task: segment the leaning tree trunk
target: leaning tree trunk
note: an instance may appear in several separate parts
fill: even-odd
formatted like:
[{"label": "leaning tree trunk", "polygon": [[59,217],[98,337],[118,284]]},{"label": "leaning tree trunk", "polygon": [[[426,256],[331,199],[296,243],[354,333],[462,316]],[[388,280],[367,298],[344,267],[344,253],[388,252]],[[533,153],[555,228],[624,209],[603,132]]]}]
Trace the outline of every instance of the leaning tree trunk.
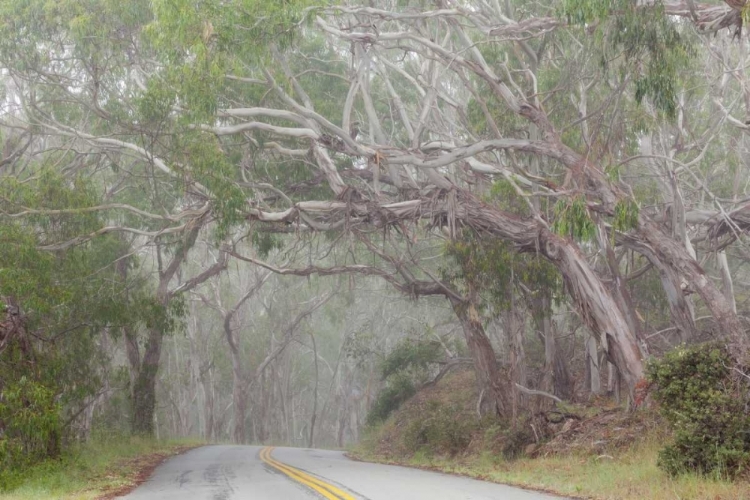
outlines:
[{"label": "leaning tree trunk", "polygon": [[682,277],[690,288],[684,292],[696,291],[711,312],[722,332],[731,342],[734,354],[742,362],[750,361],[748,339],[737,315],[727,297],[717,288],[698,263],[683,246],[659,230],[653,222],[641,216],[638,233],[642,238],[643,242],[641,249],[645,249],[644,254],[658,268],[668,270]]},{"label": "leaning tree trunk", "polygon": [[568,240],[562,238],[544,229],[541,233],[541,250],[556,266],[563,276],[568,290],[576,305],[580,315],[589,326],[602,340],[602,345],[606,346],[607,358],[619,368],[628,389],[632,395],[636,385],[644,377],[644,368],[639,347],[634,333],[630,328],[625,315],[604,285],[588,264],[579,249]]},{"label": "leaning tree trunk", "polygon": [[550,261],[562,275],[569,293],[580,316],[593,332],[597,334],[607,348],[608,358],[619,368],[629,392],[633,394],[636,384],[644,377],[644,366],[636,337],[618,303],[591,267],[578,247],[572,240],[558,236],[538,221],[520,218],[483,203],[466,191],[458,191],[455,202],[449,202],[445,209],[445,213],[452,213],[457,219],[479,231],[492,234],[515,243],[521,251],[538,252]]},{"label": "leaning tree trunk", "polygon": [[470,301],[460,301],[455,298],[451,298],[451,304],[460,321],[468,347],[471,353],[476,377],[482,400],[479,411],[483,414],[490,413],[505,415],[510,408],[509,399],[509,392],[500,375],[494,350],[485,332],[475,305]]}]

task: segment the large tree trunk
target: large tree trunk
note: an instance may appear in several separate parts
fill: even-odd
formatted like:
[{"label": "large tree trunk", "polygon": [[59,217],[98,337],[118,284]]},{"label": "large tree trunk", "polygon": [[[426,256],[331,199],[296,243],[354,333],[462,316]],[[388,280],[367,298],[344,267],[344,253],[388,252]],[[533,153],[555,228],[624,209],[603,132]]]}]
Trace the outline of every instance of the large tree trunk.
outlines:
[{"label": "large tree trunk", "polygon": [[608,359],[619,368],[630,393],[632,393],[636,385],[644,377],[644,368],[640,351],[635,334],[630,328],[626,317],[615,300],[588,264],[579,249],[570,242],[548,231],[541,231],[542,252],[557,266],[563,276],[568,290],[576,305],[579,313],[590,328],[599,336],[601,343],[605,347]]},{"label": "large tree trunk", "polygon": [[[150,327],[144,354],[137,372],[133,386],[132,429],[135,434],[153,434],[156,397],[156,383],[160,360],[163,337],[164,332],[157,327]],[[200,223],[195,225],[186,236],[182,244],[175,253],[166,269],[161,268],[161,247],[157,245],[157,259],[159,263],[159,283],[156,293],[157,301],[166,313],[169,303],[175,292],[169,290],[169,284],[179,269],[196,240],[201,227]],[[222,270],[227,260],[222,260],[202,273],[193,278],[181,287],[181,291],[186,291]],[[129,357],[137,353],[137,344],[130,343],[128,353]],[[135,359],[131,361],[131,368]],[[221,253],[225,259],[226,255]]]},{"label": "large tree trunk", "polygon": [[504,239],[512,241],[523,251],[538,252],[554,264],[563,277],[568,291],[581,317],[591,330],[599,336],[602,345],[606,346],[608,358],[619,368],[630,393],[645,374],[641,354],[635,334],[631,329],[627,318],[610,292],[588,263],[584,255],[572,240],[555,235],[539,221],[523,219],[480,202],[468,192],[458,191],[456,201],[450,209],[457,219],[479,231],[494,234]]},{"label": "large tree trunk", "polygon": [[460,301],[455,298],[451,298],[451,304],[461,323],[466,341],[472,357],[477,381],[482,399],[480,411],[483,414],[490,413],[505,415],[510,408],[509,401],[509,391],[507,385],[501,378],[494,350],[485,332],[475,305],[470,301]]},{"label": "large tree trunk", "polygon": [[648,357],[648,348],[642,330],[641,326],[636,314],[627,284],[621,275],[617,258],[603,223],[599,222],[597,234],[600,247],[604,253],[606,261],[612,277],[612,296],[619,306],[630,329],[638,340],[638,345],[641,351],[642,358]]},{"label": "large tree trunk", "polygon": [[156,383],[163,337],[162,332],[156,328],[150,328],[144,355],[133,386],[132,429],[135,434],[153,435],[154,430],[154,418],[156,395]]}]

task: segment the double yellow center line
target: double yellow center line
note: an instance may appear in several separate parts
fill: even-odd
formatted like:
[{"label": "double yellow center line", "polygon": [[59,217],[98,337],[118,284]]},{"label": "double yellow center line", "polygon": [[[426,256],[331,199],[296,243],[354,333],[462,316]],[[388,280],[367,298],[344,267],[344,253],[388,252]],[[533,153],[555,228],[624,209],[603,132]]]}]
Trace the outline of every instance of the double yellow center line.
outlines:
[{"label": "double yellow center line", "polygon": [[354,497],[338,488],[306,473],[300,470],[278,461],[272,458],[273,447],[264,447],[260,453],[260,457],[263,462],[280,472],[284,474],[291,479],[312,489],[328,500],[356,500]]}]

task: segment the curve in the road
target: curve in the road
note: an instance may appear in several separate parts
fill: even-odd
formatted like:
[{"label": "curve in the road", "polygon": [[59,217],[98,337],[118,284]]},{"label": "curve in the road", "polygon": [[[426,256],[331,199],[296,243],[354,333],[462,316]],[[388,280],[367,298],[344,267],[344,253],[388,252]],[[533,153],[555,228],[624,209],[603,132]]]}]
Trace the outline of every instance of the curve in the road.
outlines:
[{"label": "curve in the road", "polygon": [[276,460],[272,456],[273,447],[265,447],[260,452],[260,457],[263,462],[278,471],[284,474],[291,479],[310,488],[329,500],[355,500],[353,496],[332,485],[318,479],[300,470]]},{"label": "curve in the road", "polygon": [[394,466],[352,461],[340,451],[290,448],[269,448],[252,446],[215,445],[197,448],[169,460],[157,468],[151,478],[126,496],[128,500],[421,500],[554,500],[552,496],[468,478]]}]

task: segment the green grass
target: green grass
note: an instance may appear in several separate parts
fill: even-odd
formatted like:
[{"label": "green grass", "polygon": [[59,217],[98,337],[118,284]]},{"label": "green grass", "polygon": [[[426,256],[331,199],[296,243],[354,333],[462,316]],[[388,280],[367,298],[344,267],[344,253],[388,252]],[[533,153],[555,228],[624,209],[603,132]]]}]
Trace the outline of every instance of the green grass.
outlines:
[{"label": "green grass", "polygon": [[159,460],[159,455],[170,455],[186,448],[201,444],[195,441],[158,441],[150,439],[131,437],[110,438],[95,439],[88,443],[74,447],[60,459],[40,464],[26,471],[14,482],[18,486],[9,491],[0,491],[0,500],[20,500],[75,499],[85,500],[96,499],[103,494],[132,484],[139,470],[150,461]]},{"label": "green grass", "polygon": [[568,455],[506,461],[497,455],[486,452],[481,454],[452,459],[430,457],[423,453],[417,453],[412,457],[395,460],[391,457],[373,455],[361,448],[353,452],[354,456],[365,460],[405,465],[447,472],[579,498],[606,500],[640,500],[651,499],[698,500],[750,500],[750,483],[743,481],[733,482],[702,477],[690,474],[672,478],[657,468],[656,463],[657,454],[663,444],[657,440],[645,439],[632,448],[612,456],[586,456]]}]

